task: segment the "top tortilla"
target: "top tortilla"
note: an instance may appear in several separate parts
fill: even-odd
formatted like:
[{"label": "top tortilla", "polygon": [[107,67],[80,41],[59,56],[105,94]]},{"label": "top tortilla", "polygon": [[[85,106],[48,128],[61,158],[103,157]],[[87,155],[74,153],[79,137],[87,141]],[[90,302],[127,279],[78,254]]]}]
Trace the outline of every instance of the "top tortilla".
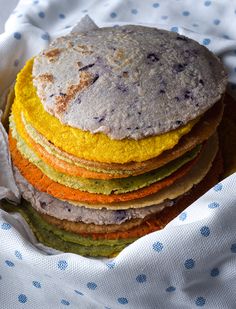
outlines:
[{"label": "top tortilla", "polygon": [[102,28],[81,33],[75,33],[56,39],[49,47],[35,58],[33,69],[33,82],[39,97],[46,111],[58,118],[62,123],[93,133],[102,132],[114,139],[122,139],[126,138],[139,139],[149,136],[161,134],[177,128],[201,115],[218,101],[225,89],[227,79],[223,66],[217,57],[210,52],[207,48],[190,39],[173,32],[146,27],[129,25],[116,28]]}]

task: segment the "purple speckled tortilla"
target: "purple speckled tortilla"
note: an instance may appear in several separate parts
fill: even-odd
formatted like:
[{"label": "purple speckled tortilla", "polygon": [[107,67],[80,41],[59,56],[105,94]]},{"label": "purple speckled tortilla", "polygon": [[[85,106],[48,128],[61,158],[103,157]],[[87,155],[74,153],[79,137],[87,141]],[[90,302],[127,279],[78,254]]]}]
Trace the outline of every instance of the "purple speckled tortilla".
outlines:
[{"label": "purple speckled tortilla", "polygon": [[140,26],[133,26],[129,25],[116,28],[103,28],[68,35],[55,40],[49,47],[35,58],[33,69],[33,82],[46,111],[58,118],[64,124],[94,133],[103,132],[113,139],[122,139],[127,138],[136,139],[164,133],[183,125],[202,114],[217,102],[225,90],[227,80],[225,71],[219,59],[203,46],[192,40],[173,32]]}]

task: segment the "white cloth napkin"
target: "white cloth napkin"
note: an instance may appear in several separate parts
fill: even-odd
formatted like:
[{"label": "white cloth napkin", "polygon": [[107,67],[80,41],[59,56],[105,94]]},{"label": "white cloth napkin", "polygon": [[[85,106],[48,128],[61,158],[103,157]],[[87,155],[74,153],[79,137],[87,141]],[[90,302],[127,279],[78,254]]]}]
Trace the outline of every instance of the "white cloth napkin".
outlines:
[{"label": "white cloth napkin", "polygon": [[[179,309],[203,307],[208,308],[236,308],[236,173],[217,185],[183,212],[164,229],[141,238],[126,248],[114,260],[85,258],[74,254],[56,252],[38,244],[28,227],[19,214],[12,215],[0,210],[0,309],[28,308],[33,309],[50,308],[114,309],[118,308],[141,309]],[[230,92],[235,94],[236,70],[236,2],[231,0],[224,1],[156,0],[136,1],[107,0],[22,0],[8,20],[5,27],[5,33],[0,36],[0,89],[1,93],[14,81],[16,74],[27,59],[31,57],[47,46],[51,39],[70,32],[83,15],[89,14],[99,26],[112,25],[127,23],[140,23],[179,32],[196,40],[221,56],[229,72]],[[6,186],[5,196],[14,201],[19,197],[11,177],[10,167],[5,134],[0,126],[0,196]],[[9,172],[7,177],[6,166]]]}]

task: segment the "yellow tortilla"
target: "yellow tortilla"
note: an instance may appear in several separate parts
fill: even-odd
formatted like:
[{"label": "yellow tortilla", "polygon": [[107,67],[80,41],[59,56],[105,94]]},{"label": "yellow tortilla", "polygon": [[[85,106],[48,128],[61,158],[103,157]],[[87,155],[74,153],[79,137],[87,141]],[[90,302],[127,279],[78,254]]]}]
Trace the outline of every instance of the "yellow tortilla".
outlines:
[{"label": "yellow tortilla", "polygon": [[179,141],[181,137],[190,131],[198,119],[190,122],[188,124],[170,132],[157,136],[149,137],[139,140],[132,140],[128,139],[120,140],[112,140],[102,133],[91,134],[90,132],[84,131],[61,124],[59,120],[45,111],[42,104],[36,94],[36,90],[33,85],[31,76],[33,60],[30,60],[18,75],[15,87],[15,95],[16,95],[12,109],[17,127],[20,123],[21,112],[29,123],[52,143],[66,152],[87,160],[110,163],[125,163],[133,161],[140,162],[153,158],[159,155],[165,150],[173,148]]}]

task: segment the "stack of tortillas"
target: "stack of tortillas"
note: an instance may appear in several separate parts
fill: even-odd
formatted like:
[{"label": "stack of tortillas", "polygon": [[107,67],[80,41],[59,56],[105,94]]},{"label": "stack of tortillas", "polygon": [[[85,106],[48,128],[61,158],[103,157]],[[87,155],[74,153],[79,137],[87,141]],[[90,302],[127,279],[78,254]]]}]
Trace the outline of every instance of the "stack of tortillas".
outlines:
[{"label": "stack of tortillas", "polygon": [[207,49],[196,42],[181,35],[163,30],[138,26],[123,26],[116,28],[103,28],[81,33],[74,33],[56,40],[44,51],[26,64],[18,76],[15,87],[15,96],[10,123],[9,139],[16,180],[24,199],[30,202],[19,208],[40,241],[45,244],[61,250],[92,256],[113,256],[139,237],[164,227],[167,223],[216,182],[222,170],[222,161],[220,157],[216,130],[223,114],[223,96],[227,81],[224,69],[218,58]]}]

